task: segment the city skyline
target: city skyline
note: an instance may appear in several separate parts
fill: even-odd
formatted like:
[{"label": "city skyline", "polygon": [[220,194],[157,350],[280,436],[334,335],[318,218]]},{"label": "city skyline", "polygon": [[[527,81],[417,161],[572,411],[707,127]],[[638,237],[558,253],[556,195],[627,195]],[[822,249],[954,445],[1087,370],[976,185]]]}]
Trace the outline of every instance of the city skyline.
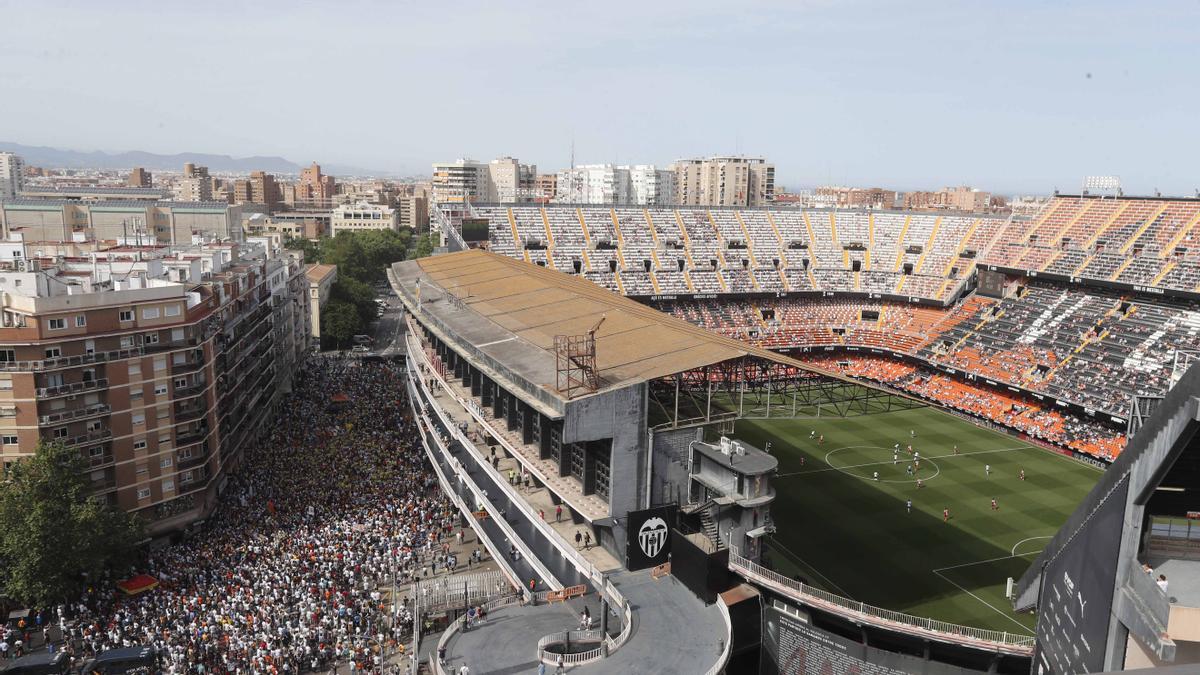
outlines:
[{"label": "city skyline", "polygon": [[[778,165],[779,185],[797,188],[826,184],[879,185],[901,190],[970,184],[1009,194],[1075,190],[1086,174],[1120,174],[1129,194],[1192,194],[1197,187],[1186,158],[1200,148],[1186,117],[1200,96],[1180,84],[1196,59],[1199,41],[1187,28],[1200,13],[1196,5],[1159,5],[1157,15],[1115,3],[1097,3],[1089,13],[1028,3],[968,8],[906,5],[903,12],[879,3],[758,3],[749,8],[703,3],[584,7],[531,3],[520,12],[481,4],[451,15],[434,7],[356,5],[289,7],[268,3],[258,6],[157,7],[151,14],[139,3],[100,7],[70,3],[8,6],[0,65],[12,103],[0,123],[0,138],[18,143],[90,150],[279,155],[301,164],[313,159],[400,175],[428,174],[432,161],[510,155],[551,170],[569,166],[572,146],[577,163],[664,164],[681,157],[722,154],[766,156]],[[288,89],[266,85],[295,77],[310,105],[292,106]],[[60,37],[50,46],[30,27],[53,24]],[[63,105],[62,82],[74,87],[73,104]],[[324,90],[329,98],[315,106],[310,97]],[[131,83],[153,80],[161,90]]]}]

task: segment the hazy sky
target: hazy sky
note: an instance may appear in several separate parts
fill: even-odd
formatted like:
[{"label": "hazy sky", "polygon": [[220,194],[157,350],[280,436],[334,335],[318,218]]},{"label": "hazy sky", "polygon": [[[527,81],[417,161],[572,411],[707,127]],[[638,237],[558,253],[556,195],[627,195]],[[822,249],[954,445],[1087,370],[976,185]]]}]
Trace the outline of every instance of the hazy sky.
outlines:
[{"label": "hazy sky", "polygon": [[1200,2],[870,2],[857,0],[759,3],[690,1],[498,2],[149,2],[0,0],[0,140],[87,150],[267,154],[399,172],[428,173],[431,161],[510,154],[548,171],[566,166],[574,139],[577,162],[666,163],[677,157],[721,153],[764,155],[776,163],[779,183],[797,188],[830,182],[904,189],[966,183],[997,191],[1076,190],[1086,174],[1120,174],[1129,193],[1191,194],[1200,184]]}]

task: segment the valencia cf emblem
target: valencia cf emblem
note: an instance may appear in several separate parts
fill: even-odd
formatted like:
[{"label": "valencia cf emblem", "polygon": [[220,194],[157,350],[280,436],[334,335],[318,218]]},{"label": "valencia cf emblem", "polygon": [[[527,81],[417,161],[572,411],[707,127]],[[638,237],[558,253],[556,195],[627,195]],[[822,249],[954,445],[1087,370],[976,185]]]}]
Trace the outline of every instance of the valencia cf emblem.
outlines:
[{"label": "valencia cf emblem", "polygon": [[641,549],[648,558],[653,559],[661,552],[666,542],[668,533],[666,522],[661,517],[654,517],[645,521],[640,527],[638,535]]}]

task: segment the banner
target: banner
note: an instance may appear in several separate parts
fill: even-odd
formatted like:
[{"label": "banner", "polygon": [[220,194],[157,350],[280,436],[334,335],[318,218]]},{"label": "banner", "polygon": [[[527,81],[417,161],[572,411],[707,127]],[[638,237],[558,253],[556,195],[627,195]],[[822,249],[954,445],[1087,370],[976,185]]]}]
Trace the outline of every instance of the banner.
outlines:
[{"label": "banner", "polygon": [[670,531],[675,522],[677,505],[670,505],[637,511],[628,512],[626,559],[626,568],[632,571],[655,566],[667,562],[670,552]]}]

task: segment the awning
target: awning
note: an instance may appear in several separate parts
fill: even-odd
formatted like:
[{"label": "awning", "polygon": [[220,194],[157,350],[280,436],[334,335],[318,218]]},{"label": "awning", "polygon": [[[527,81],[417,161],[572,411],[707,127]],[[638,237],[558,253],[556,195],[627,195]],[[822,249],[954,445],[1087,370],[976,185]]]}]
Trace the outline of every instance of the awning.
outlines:
[{"label": "awning", "polygon": [[117,588],[128,595],[135,595],[152,590],[157,587],[159,583],[156,578],[149,575],[140,574],[118,583]]}]

